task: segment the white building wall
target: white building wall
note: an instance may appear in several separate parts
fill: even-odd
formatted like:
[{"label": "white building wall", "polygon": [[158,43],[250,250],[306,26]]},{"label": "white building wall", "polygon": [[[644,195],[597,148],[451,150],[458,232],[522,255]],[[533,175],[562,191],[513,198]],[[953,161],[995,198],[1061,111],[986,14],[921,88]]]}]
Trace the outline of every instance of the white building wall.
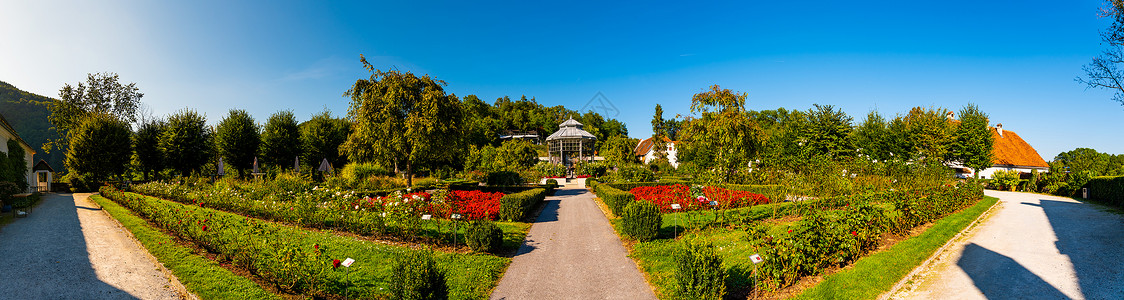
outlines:
[{"label": "white building wall", "polygon": [[1048,168],[1017,167],[1006,167],[1008,166],[1000,167],[996,167],[995,166],[979,171],[980,177],[982,179],[988,179],[993,178],[994,172],[1001,170],[1008,171],[1013,170],[1024,173],[1030,173],[1034,170],[1038,170],[1038,172],[1048,172]]},{"label": "white building wall", "polygon": [[[34,174],[31,169],[33,168],[33,155],[35,151],[29,147],[23,146],[25,154],[25,159],[24,159],[27,172],[24,177],[28,179],[29,186],[35,182]],[[14,135],[6,130],[0,128],[0,150],[4,153],[5,157],[9,150],[7,146],[7,141],[15,139]]]},{"label": "white building wall", "polygon": [[[677,150],[674,143],[666,143],[667,147],[667,151],[666,151],[669,164],[678,169],[677,154]],[[655,147],[651,147],[647,153],[643,158],[643,163],[646,164],[650,163],[652,160],[656,159],[656,154]]]}]

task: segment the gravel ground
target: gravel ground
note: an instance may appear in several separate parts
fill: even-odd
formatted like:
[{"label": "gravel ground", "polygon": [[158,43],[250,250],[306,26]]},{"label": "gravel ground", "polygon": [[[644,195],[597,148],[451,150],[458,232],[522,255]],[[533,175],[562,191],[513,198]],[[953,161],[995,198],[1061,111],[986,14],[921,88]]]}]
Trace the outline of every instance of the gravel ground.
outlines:
[{"label": "gravel ground", "polygon": [[0,231],[0,299],[181,299],[181,295],[173,286],[174,278],[170,279],[164,274],[149,253],[133,240],[131,236],[88,198],[89,194],[47,194],[30,216],[10,224]]},{"label": "gravel ground", "polygon": [[555,196],[547,197],[545,206],[491,297],[493,299],[655,299],[653,292],[619,240],[609,222],[593,200],[592,194],[578,184],[574,183],[557,191]]},{"label": "gravel ground", "polygon": [[1000,204],[989,218],[962,239],[949,246],[934,262],[913,279],[913,285],[893,295],[893,299],[1124,299],[1124,215],[1090,204],[1084,204],[1068,198],[1025,193],[989,191],[985,194],[1001,199]]}]

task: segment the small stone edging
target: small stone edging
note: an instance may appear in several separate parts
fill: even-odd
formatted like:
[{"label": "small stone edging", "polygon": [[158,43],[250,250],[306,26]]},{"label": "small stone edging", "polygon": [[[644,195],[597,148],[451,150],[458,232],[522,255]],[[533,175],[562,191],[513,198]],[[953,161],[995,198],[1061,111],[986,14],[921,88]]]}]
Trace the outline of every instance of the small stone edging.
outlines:
[{"label": "small stone edging", "polygon": [[887,300],[902,289],[910,279],[917,275],[927,268],[935,259],[943,254],[948,247],[955,243],[969,232],[974,230],[979,224],[985,216],[989,216],[993,209],[1001,205],[1002,201],[996,201],[989,209],[982,213],[973,221],[969,225],[966,229],[958,233],[951,238],[943,245],[935,251],[932,255],[897,282],[891,289],[878,297],[878,300]]},{"label": "small stone edging", "polygon": [[144,250],[147,258],[156,265],[163,274],[168,277],[170,283],[182,297],[195,300],[201,300],[198,296],[190,292],[186,288],[171,271],[166,268],[163,263],[162,263],[149,252],[146,246],[145,246],[135,237],[131,231],[110,214],[99,204],[88,198],[101,195],[99,192],[88,195],[87,200],[99,207],[100,212],[113,221],[129,238],[133,242]]}]

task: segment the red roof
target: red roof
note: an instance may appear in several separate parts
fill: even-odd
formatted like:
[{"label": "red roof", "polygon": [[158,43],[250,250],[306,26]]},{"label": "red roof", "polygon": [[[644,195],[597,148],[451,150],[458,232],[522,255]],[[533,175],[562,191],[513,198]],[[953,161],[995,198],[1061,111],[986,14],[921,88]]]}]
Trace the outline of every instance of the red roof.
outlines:
[{"label": "red roof", "polygon": [[993,149],[993,165],[1004,165],[1048,168],[1049,166],[1036,150],[1025,141],[1015,132],[1008,130],[1003,130],[1002,137],[995,128],[990,128],[994,140]]},{"label": "red roof", "polygon": [[[642,156],[647,154],[650,150],[652,146],[653,142],[651,138],[647,138],[640,141],[634,150],[634,155],[638,156]],[[666,143],[675,143],[675,142],[666,137],[663,137],[663,141]]]}]

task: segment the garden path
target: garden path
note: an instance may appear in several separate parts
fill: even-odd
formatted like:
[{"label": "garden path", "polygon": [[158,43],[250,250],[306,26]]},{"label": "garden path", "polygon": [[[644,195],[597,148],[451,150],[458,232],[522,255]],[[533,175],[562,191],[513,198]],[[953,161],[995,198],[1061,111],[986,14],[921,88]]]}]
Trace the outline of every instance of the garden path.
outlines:
[{"label": "garden path", "polygon": [[1115,210],[1066,198],[1036,194],[993,191],[988,190],[986,194],[1000,199],[1000,207],[994,208],[989,218],[954,242],[917,276],[911,279],[914,284],[894,294],[889,298],[901,299],[1124,299],[1124,250],[1124,215]]},{"label": "garden path", "polygon": [[121,227],[88,198],[89,194],[46,194],[40,203],[28,217],[9,224],[0,231],[0,292],[0,298],[20,299],[179,299],[184,297],[173,287],[179,284],[176,280],[165,275],[150,254],[134,240],[125,228]]},{"label": "garden path", "polygon": [[634,262],[629,258],[626,250],[605,216],[594,201],[592,194],[581,185],[572,183],[556,191],[555,196],[547,197],[545,206],[535,222],[506,272],[491,296],[492,299],[655,299],[653,292]]}]

